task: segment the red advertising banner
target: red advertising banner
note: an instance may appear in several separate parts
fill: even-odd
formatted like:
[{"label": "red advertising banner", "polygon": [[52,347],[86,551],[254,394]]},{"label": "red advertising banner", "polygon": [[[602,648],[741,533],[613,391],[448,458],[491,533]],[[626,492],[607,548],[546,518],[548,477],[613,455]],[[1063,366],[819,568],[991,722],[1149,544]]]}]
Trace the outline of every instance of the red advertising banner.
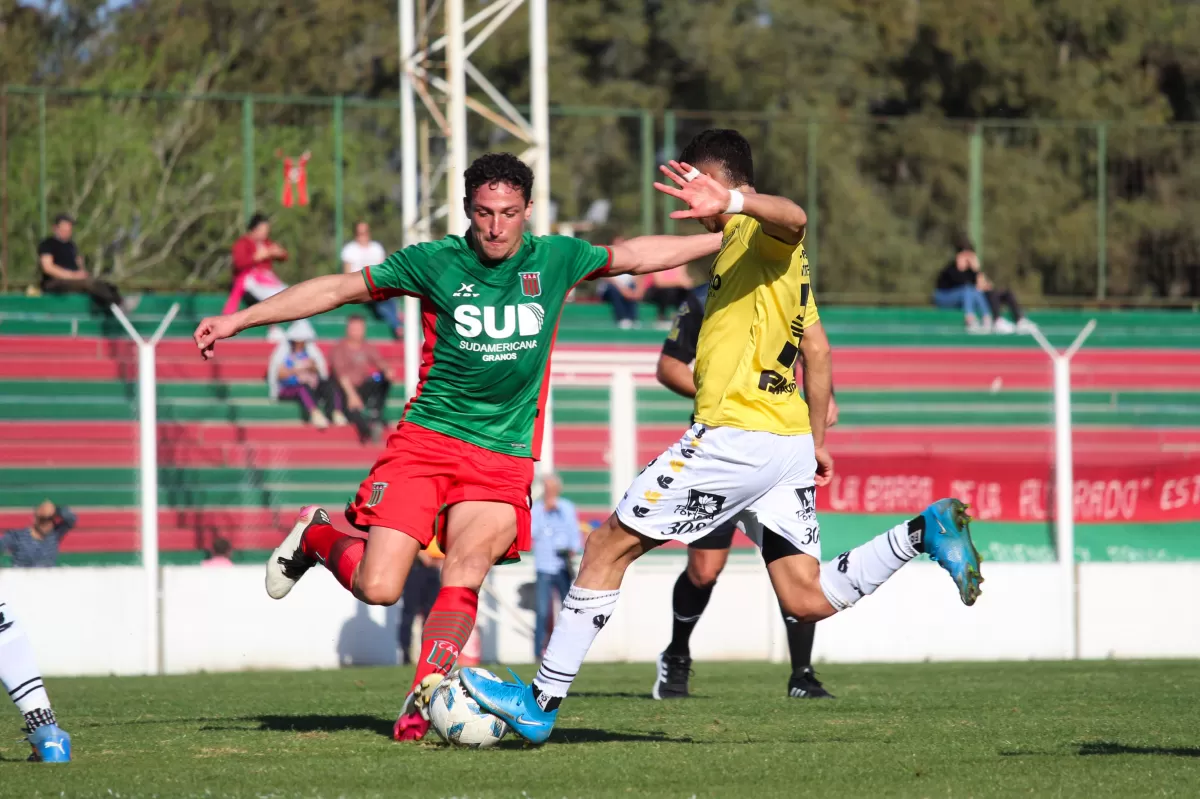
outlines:
[{"label": "red advertising banner", "polygon": [[[833,483],[818,492],[818,510],[847,513],[913,513],[939,498],[953,496],[970,504],[972,516],[981,520],[1042,521],[1054,515],[1054,469],[1043,462],[997,461],[970,461],[941,457],[876,457],[852,455],[836,459]],[[1074,505],[1077,522],[1171,522],[1200,520],[1200,459],[1180,459],[1161,463],[1102,466],[1081,464],[1074,469]]]}]

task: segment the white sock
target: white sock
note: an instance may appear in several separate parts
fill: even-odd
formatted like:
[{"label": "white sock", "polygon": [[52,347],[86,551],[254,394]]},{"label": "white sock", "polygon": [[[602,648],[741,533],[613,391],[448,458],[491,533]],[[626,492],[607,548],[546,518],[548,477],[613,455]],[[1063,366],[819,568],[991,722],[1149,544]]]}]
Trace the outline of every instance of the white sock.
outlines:
[{"label": "white sock", "polygon": [[534,693],[543,710],[554,709],[566,695],[596,636],[607,622],[617,602],[620,590],[592,590],[572,585],[565,599],[538,671],[533,681]]},{"label": "white sock", "polygon": [[852,550],[821,566],[820,584],[826,598],[838,612],[853,606],[861,598],[872,593],[906,563],[920,554],[917,548],[921,541],[924,530],[924,518],[919,516],[894,527]]},{"label": "white sock", "polygon": [[30,731],[45,724],[55,723],[53,713],[30,642],[23,629],[12,616],[10,608],[0,600],[0,681],[25,718]]}]

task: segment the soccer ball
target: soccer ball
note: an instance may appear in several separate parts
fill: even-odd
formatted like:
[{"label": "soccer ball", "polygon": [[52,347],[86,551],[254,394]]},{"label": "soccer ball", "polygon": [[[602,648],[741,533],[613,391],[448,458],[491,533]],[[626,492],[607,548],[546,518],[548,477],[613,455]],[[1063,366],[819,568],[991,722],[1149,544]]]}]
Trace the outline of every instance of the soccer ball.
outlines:
[{"label": "soccer ball", "polygon": [[[483,710],[467,692],[461,682],[457,671],[442,681],[432,694],[429,705],[429,716],[432,727],[443,740],[451,745],[469,748],[487,748],[495,745],[508,733],[509,727],[503,720]],[[500,682],[499,678],[485,669],[474,668],[473,672],[478,676]]]}]

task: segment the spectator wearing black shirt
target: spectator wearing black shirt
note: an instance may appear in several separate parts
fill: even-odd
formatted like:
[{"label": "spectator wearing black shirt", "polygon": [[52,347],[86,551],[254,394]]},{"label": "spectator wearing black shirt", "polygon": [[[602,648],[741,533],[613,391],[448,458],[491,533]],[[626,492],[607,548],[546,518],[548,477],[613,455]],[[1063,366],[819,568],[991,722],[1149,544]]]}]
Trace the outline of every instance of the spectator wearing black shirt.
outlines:
[{"label": "spectator wearing black shirt", "polygon": [[[934,296],[934,304],[941,308],[960,309],[964,311],[968,332],[995,332],[1000,333],[1027,332],[1035,326],[1023,313],[1013,293],[1009,289],[998,290],[988,276],[981,271],[979,259],[971,242],[961,242],[954,256],[938,275]],[[1011,322],[1001,315],[1006,304],[1013,317]]]},{"label": "spectator wearing black shirt", "polygon": [[96,303],[105,308],[115,304],[130,310],[136,299],[130,298],[133,302],[124,301],[119,291],[113,284],[91,276],[84,267],[83,260],[72,239],[74,220],[66,214],[61,214],[55,219],[54,234],[41,242],[38,248],[39,264],[41,275],[40,286],[43,293],[87,293]]}]

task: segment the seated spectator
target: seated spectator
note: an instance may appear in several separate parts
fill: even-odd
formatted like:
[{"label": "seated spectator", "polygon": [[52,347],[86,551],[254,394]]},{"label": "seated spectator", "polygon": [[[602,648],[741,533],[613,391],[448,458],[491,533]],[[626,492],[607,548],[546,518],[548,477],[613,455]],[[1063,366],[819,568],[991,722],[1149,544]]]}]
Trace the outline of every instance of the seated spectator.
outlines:
[{"label": "seated spectator", "polygon": [[658,326],[669,328],[671,318],[679,307],[685,301],[692,284],[688,271],[687,265],[681,265],[674,268],[654,273],[650,276],[651,286],[645,291],[645,300],[656,306]]},{"label": "seated spectator", "polygon": [[84,267],[83,260],[72,238],[74,221],[69,215],[61,214],[56,217],[53,235],[42,241],[38,247],[41,292],[49,294],[87,293],[95,303],[107,310],[112,305],[117,305],[127,312],[131,312],[136,306],[140,297],[123,299],[118,289],[111,283],[91,276]]},{"label": "seated spectator", "polygon": [[342,392],[347,416],[357,429],[362,440],[380,440],[385,426],[384,411],[394,374],[376,347],[366,339],[366,325],[363,316],[351,315],[347,322],[345,338],[333,348],[330,359],[333,375]]},{"label": "seated spectator", "polygon": [[[238,311],[244,296],[248,295],[256,301],[262,301],[283,291],[288,286],[273,271],[273,261],[287,261],[288,253],[283,247],[270,240],[270,222],[264,214],[256,213],[251,217],[246,234],[237,240],[232,247],[232,256],[234,275],[230,294],[223,310],[224,315]],[[283,329],[274,324],[268,331],[268,340],[275,342],[284,340]]]},{"label": "seated spectator", "polygon": [[76,516],[68,508],[58,506],[50,500],[46,500],[35,508],[33,522],[30,527],[7,530],[0,538],[0,551],[7,551],[11,554],[14,567],[29,568],[56,567],[61,541],[77,522]]},{"label": "seated spectator", "polygon": [[[637,324],[638,304],[644,296],[645,288],[636,275],[624,274],[603,278],[597,282],[596,298],[612,305],[614,319],[620,329],[631,329]],[[610,238],[613,244],[618,244],[624,240],[620,235],[614,235]]]},{"label": "seated spectator", "polygon": [[[341,254],[344,274],[359,272],[368,266],[372,266],[382,263],[387,257],[386,251],[380,243],[371,239],[369,225],[362,220],[355,225],[355,238],[344,245]],[[403,329],[395,301],[391,299],[367,303],[376,317],[387,324],[397,339],[403,338]]]},{"label": "seated spectator", "polygon": [[211,552],[207,558],[202,562],[202,566],[207,567],[226,567],[234,565],[231,558],[232,547],[231,543],[226,539],[217,535],[213,540]]},{"label": "seated spectator", "polygon": [[[933,302],[939,307],[964,310],[968,332],[995,332],[1005,334],[1016,332],[1028,332],[1037,326],[1024,316],[1012,290],[998,290],[987,275],[982,273],[978,257],[971,242],[963,241],[958,246],[956,255],[939,274]],[[1003,308],[1007,304],[1013,318],[1011,322],[1002,316]]]},{"label": "seated spectator", "polygon": [[991,311],[983,294],[976,285],[978,274],[970,267],[971,261],[969,255],[973,252],[968,248],[960,247],[956,255],[943,269],[938,275],[932,301],[939,308],[963,311],[968,332],[990,332],[992,324]]},{"label": "seated spectator", "polygon": [[291,325],[284,341],[279,342],[271,358],[268,370],[269,395],[273,399],[296,400],[301,404],[306,420],[318,429],[328,428],[331,419],[336,426],[346,425],[348,421],[342,409],[341,399],[330,378],[328,366],[321,351],[315,342],[317,336],[308,320],[299,320]]}]

